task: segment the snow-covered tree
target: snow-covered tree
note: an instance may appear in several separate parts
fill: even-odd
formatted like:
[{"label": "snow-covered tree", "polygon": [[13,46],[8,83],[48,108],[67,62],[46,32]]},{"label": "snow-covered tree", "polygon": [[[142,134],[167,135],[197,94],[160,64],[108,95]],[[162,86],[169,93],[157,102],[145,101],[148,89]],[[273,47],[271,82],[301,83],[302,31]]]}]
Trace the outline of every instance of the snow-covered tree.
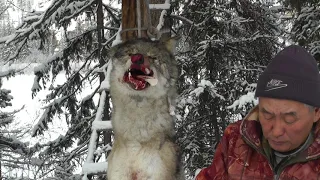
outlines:
[{"label": "snow-covered tree", "polygon": [[[57,117],[65,120],[68,126],[67,132],[59,137],[55,140],[44,144],[38,144],[38,151],[34,157],[40,159],[35,177],[39,179],[52,176],[62,179],[75,178],[74,170],[79,167],[82,163],[87,151],[87,144],[91,133],[91,124],[96,112],[96,105],[93,98],[98,92],[100,82],[104,79],[102,71],[106,68],[105,64],[108,61],[106,51],[110,46],[120,25],[119,22],[119,9],[111,6],[115,1],[89,0],[91,1],[82,0],[78,1],[72,0],[67,1],[63,0],[53,0],[48,8],[44,12],[34,11],[30,12],[24,17],[22,23],[13,34],[1,38],[0,42],[8,46],[15,45],[16,47],[5,60],[7,62],[23,61],[23,58],[27,56],[32,49],[36,48],[46,55],[40,65],[34,69],[35,77],[31,95],[36,96],[38,91],[49,88],[50,92],[44,100],[46,103],[43,113],[39,118],[32,130],[32,136],[37,136],[46,133],[50,125],[54,124]],[[58,74],[65,74],[66,80],[64,83],[56,85],[55,81]],[[105,121],[109,119],[109,100],[107,100],[104,116]],[[83,97],[82,90],[91,88],[91,92]],[[103,145],[102,137],[98,144]],[[102,11],[98,11],[100,5]]]},{"label": "snow-covered tree", "polygon": [[320,21],[319,23],[320,15],[320,0],[291,0],[289,1],[284,1],[284,4],[292,8],[291,13],[293,18],[292,23],[292,27],[290,35],[293,42],[305,47],[306,47],[317,60],[320,60]]},{"label": "snow-covered tree", "polygon": [[[196,169],[204,167],[211,163],[215,148],[225,128],[229,123],[239,119],[255,104],[254,94],[257,78],[273,56],[284,44],[293,43],[298,43],[310,49],[315,57],[319,60],[319,0],[284,0],[279,2],[263,0],[258,1],[248,0],[175,0],[172,1],[170,19],[173,23],[172,31],[182,35],[176,55],[181,71],[180,79],[178,83],[179,93],[176,110],[177,124],[177,135],[183,149],[187,176],[191,180]],[[34,69],[35,77],[32,92],[33,96],[43,89],[49,89],[50,93],[46,96],[43,114],[37,119],[37,123],[32,129],[32,136],[38,136],[46,133],[50,126],[54,126],[57,118],[64,119],[68,127],[67,132],[56,139],[52,141],[26,148],[23,158],[27,163],[15,168],[22,169],[30,164],[28,171],[33,171],[31,178],[40,179],[47,177],[52,177],[60,179],[80,179],[79,175],[74,174],[75,170],[81,165],[87,153],[87,146],[91,132],[92,123],[97,112],[97,105],[93,98],[100,93],[99,89],[100,83],[105,79],[103,72],[108,61],[107,51],[119,30],[121,20],[120,9],[112,6],[119,1],[111,0],[52,0],[51,5],[44,11],[32,11],[26,14],[23,18],[22,24],[11,34],[1,32],[0,45],[5,48],[0,57],[1,62],[20,62],[30,57],[30,53],[40,52],[44,55],[40,65]],[[105,141],[103,143],[101,131],[97,133],[99,150],[95,151],[95,161],[101,159],[106,151],[110,149],[107,144],[111,141],[110,133],[104,135]],[[10,146],[6,145],[6,149],[13,149],[18,145],[23,150],[26,144],[16,141],[17,135],[11,137],[2,129],[0,133],[0,139],[19,143]],[[108,97],[105,104],[103,120],[109,120],[111,104]],[[22,162],[21,154],[13,156],[4,150],[2,155],[11,156],[7,162]],[[59,74],[65,75],[66,81],[61,84],[56,84],[56,79]],[[83,89],[90,89],[90,93],[83,95]],[[7,8],[0,4],[0,16],[3,8]],[[10,71],[9,75],[14,75],[16,71]],[[9,114],[9,120],[14,117]],[[48,0],[41,1],[47,4]]]},{"label": "snow-covered tree", "polygon": [[[12,172],[19,173],[23,174],[23,170],[28,166],[28,163],[32,155],[36,151],[35,147],[31,148],[28,147],[28,143],[22,142],[23,135],[27,133],[28,129],[27,127],[21,128],[11,128],[14,120],[14,115],[20,110],[16,110],[12,112],[2,111],[8,106],[12,106],[11,101],[13,97],[10,94],[11,90],[3,89],[2,86],[2,80],[0,80],[0,107],[2,110],[0,110],[0,173],[0,177],[6,179],[12,178],[16,178],[18,176],[13,176],[14,173],[10,173]],[[6,75],[3,73],[1,79]],[[32,166],[32,163],[29,164]]]},{"label": "snow-covered tree", "polygon": [[[0,179],[6,179],[15,178],[20,175],[15,174],[23,172],[18,170],[21,170],[27,167],[26,161],[33,154],[35,149],[29,148],[27,142],[22,142],[23,135],[25,135],[28,131],[28,127],[20,128],[12,128],[16,125],[14,122],[15,114],[21,110],[6,111],[6,107],[12,106],[11,100],[14,98],[11,95],[11,91],[2,87],[3,79],[5,78],[9,78],[15,74],[19,70],[11,69],[4,69],[0,73],[0,138]],[[8,10],[13,7],[12,2],[6,1],[0,1],[0,37],[8,35],[13,32],[14,28],[13,21],[10,17]],[[3,64],[3,61],[13,48],[8,46],[0,45],[1,54],[0,56],[1,64]],[[13,170],[15,173],[12,173]]]},{"label": "snow-covered tree", "polygon": [[[277,19],[277,11],[272,10],[272,5],[257,1],[241,0],[220,1],[202,0],[193,0],[189,1],[183,1],[181,5],[180,16],[186,18],[175,18],[179,20],[177,27],[185,26],[180,30],[185,36],[187,46],[184,47],[178,57],[181,67],[183,75],[180,80],[180,90],[181,94],[178,101],[178,107],[179,112],[178,121],[178,135],[183,144],[187,169],[192,176],[196,169],[204,167],[211,163],[215,148],[227,124],[238,119],[252,107],[254,103],[254,95],[255,85],[258,76],[277,50],[279,45],[277,37],[283,31],[278,28]],[[239,105],[232,104],[243,95],[247,96],[247,103],[236,111],[231,107]]]}]

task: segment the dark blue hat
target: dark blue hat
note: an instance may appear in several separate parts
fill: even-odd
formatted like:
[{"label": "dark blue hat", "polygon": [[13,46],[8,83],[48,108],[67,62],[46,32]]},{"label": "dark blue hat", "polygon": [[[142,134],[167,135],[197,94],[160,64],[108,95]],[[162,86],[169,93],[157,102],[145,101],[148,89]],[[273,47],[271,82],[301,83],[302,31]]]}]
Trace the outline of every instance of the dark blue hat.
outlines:
[{"label": "dark blue hat", "polygon": [[320,107],[320,77],[319,72],[316,61],[313,56],[306,51],[302,46],[292,45],[285,48],[276,55],[272,60],[265,70],[260,76],[257,85],[256,93],[256,97],[266,97],[282,99],[286,99],[298,101],[316,107]]}]

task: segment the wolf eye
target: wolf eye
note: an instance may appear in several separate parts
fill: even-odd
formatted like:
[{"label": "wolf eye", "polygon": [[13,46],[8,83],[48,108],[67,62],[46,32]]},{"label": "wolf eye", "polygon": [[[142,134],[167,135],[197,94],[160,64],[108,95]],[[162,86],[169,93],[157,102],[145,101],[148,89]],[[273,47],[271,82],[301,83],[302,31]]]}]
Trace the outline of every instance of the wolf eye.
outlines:
[{"label": "wolf eye", "polygon": [[156,57],[152,56],[148,56],[149,59],[153,60],[158,59]]},{"label": "wolf eye", "polygon": [[160,66],[160,63],[158,59],[154,58],[155,59],[152,59],[155,65]]}]

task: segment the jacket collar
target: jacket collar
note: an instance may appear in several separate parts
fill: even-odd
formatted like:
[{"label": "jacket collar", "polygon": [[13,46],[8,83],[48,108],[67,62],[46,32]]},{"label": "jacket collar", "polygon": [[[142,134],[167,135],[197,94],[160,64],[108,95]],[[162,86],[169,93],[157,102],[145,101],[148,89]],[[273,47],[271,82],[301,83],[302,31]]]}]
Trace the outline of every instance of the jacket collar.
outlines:
[{"label": "jacket collar", "polygon": [[248,143],[256,149],[260,149],[262,146],[261,142],[262,132],[261,126],[258,119],[259,112],[258,110],[258,106],[256,106],[250,111],[241,123],[240,128],[240,134],[244,137],[247,142]]},{"label": "jacket collar", "polygon": [[[255,149],[261,152],[263,152],[262,147],[262,139],[263,139],[261,126],[258,119],[259,115],[259,113],[258,106],[255,106],[247,115],[241,123],[240,128],[240,133],[247,143]],[[309,147],[305,150],[306,158],[306,160],[316,159],[320,157],[320,119],[315,126],[314,131],[313,141]]]},{"label": "jacket collar", "polygon": [[316,159],[320,157],[320,121],[319,119],[315,126],[314,134],[314,138],[313,143],[309,146],[307,150],[308,154],[307,159]]}]

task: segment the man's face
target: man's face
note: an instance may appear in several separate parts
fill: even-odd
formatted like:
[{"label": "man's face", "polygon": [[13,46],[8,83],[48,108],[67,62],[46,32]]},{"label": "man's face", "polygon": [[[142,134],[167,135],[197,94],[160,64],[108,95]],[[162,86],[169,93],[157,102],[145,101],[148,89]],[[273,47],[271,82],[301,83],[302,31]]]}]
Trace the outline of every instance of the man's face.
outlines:
[{"label": "man's face", "polygon": [[264,97],[259,97],[259,120],[261,124],[264,137],[267,139],[272,149],[281,152],[286,152],[295,149],[301,145],[305,141],[311,130],[314,122],[318,121],[320,117],[319,108],[310,108],[304,104],[296,101],[289,100],[268,98]]}]

